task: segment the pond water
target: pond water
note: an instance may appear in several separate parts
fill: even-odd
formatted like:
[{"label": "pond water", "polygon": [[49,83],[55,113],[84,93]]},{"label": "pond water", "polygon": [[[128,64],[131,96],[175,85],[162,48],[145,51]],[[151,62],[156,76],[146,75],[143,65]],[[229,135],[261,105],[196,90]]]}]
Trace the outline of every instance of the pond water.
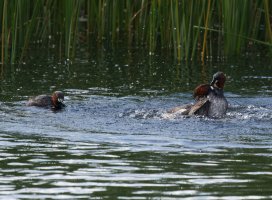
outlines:
[{"label": "pond water", "polygon": [[[0,127],[0,199],[272,199],[272,193],[272,63],[269,59],[249,57],[210,62],[204,65],[193,63],[176,63],[162,53],[151,56],[143,49],[106,51],[87,51],[83,49],[77,53],[82,56],[79,60],[58,62],[56,58],[50,57],[43,51],[34,51],[24,64],[1,66]],[[197,84],[209,82],[214,72],[219,70],[224,71],[228,78],[224,92],[230,107],[224,119],[210,119],[203,117],[187,117],[176,115],[165,115],[166,111],[173,107],[192,102],[192,91]],[[27,99],[33,95],[49,93],[55,90],[62,90],[65,94],[65,102],[67,106],[64,110],[56,112],[45,109],[25,106]]]}]

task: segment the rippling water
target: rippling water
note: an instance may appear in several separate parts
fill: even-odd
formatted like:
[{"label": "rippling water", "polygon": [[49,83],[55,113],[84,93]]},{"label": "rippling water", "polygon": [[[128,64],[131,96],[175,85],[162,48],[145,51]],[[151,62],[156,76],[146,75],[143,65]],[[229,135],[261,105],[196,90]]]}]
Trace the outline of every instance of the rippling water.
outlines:
[{"label": "rippling water", "polygon": [[[196,82],[203,81],[192,68],[191,78],[186,76],[176,82],[173,75],[162,66],[155,70],[156,62],[148,66],[143,60],[131,67],[124,63],[116,63],[119,72],[109,72],[110,68],[103,68],[108,59],[104,59],[95,70],[97,64],[90,65],[91,71],[84,71],[86,63],[100,63],[97,61],[83,62],[75,67],[58,64],[45,70],[44,65],[35,65],[29,70],[26,66],[15,67],[14,71],[7,71],[2,78],[0,109],[0,199],[272,199],[272,169],[272,119],[271,74],[267,76],[267,70],[272,68],[268,65],[258,72],[257,67],[247,68],[238,73],[232,68],[227,68],[228,82],[226,94],[230,107],[224,119],[211,119],[204,117],[188,117],[177,115],[170,115],[165,112],[170,108],[191,102],[191,90]],[[57,113],[46,109],[24,106],[29,96],[48,90],[52,91],[56,88],[64,90],[67,108]],[[133,72],[135,66],[142,73]],[[140,67],[146,64],[150,69]],[[206,72],[208,78],[213,72]],[[153,74],[145,77],[141,74]],[[99,74],[100,66],[103,73]],[[215,67],[214,71],[221,67]]]},{"label": "rippling water", "polygon": [[243,98],[227,95],[231,105],[226,118],[222,119],[212,119],[197,117],[169,116],[165,118],[165,111],[172,106],[189,102],[191,98],[181,98],[179,94],[166,96],[152,97],[129,96],[119,97],[92,95],[92,88],[89,90],[66,90],[67,97],[65,110],[58,112],[32,107],[24,107],[24,101],[7,104],[2,103],[1,107],[0,158],[1,162],[0,177],[0,197],[12,199],[29,199],[42,198],[67,199],[97,197],[108,199],[116,198],[121,199],[144,199],[148,197],[156,199],[189,198],[194,197],[222,199],[245,199],[272,198],[271,192],[272,158],[272,121],[271,97],[261,98]]}]

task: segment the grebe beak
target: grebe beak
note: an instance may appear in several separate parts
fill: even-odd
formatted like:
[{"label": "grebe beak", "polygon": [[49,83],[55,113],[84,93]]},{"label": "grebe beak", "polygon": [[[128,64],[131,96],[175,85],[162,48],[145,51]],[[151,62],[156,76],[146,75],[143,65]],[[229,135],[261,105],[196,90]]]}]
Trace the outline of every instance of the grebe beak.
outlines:
[{"label": "grebe beak", "polygon": [[67,106],[63,103],[64,101],[64,99],[60,98],[58,98],[58,102],[61,103],[62,106],[65,107]]}]

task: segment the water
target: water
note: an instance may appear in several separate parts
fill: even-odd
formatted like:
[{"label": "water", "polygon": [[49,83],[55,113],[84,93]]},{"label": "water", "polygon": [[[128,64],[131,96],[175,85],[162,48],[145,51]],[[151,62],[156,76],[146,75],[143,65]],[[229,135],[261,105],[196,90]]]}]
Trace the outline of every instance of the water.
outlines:
[{"label": "water", "polygon": [[[44,55],[35,54],[23,65],[4,66],[2,70],[0,108],[0,199],[272,199],[272,167],[272,80],[271,63],[258,59],[240,58],[231,62],[215,62],[202,66],[198,64],[178,64],[162,56],[147,57],[144,51],[128,52],[124,50],[115,54],[104,52],[82,56],[82,59],[72,62],[57,62],[55,58],[44,61]],[[191,102],[191,90],[199,83],[209,81],[216,70],[223,70],[227,75],[226,96],[230,105],[227,115],[224,119],[210,119],[203,117],[187,117],[176,115],[166,115],[166,111],[170,108]],[[54,90],[64,90],[67,108],[58,112],[45,109],[25,106],[28,97],[32,95],[52,92]]]}]

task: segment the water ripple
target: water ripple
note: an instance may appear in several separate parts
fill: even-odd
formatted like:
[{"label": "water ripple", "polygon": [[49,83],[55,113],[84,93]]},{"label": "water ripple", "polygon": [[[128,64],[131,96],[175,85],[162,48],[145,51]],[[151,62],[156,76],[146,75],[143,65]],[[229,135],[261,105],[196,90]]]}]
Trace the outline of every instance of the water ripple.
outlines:
[{"label": "water ripple", "polygon": [[109,92],[100,88],[88,90],[68,90],[67,106],[62,112],[54,112],[45,109],[24,107],[24,102],[16,102],[11,106],[2,102],[0,112],[0,159],[1,163],[0,172],[0,197],[4,199],[87,199],[91,197],[102,199],[171,199],[230,199],[259,199],[271,197],[271,182],[272,160],[271,104],[266,104],[271,98],[259,98],[257,102],[252,98],[245,98],[233,97],[230,102],[230,108],[225,119],[210,119],[203,117],[192,117],[176,116],[170,119],[162,116],[167,109],[184,103],[188,103],[188,99],[180,100],[181,96],[161,97],[148,97],[128,96],[124,97],[104,96],[97,95],[100,91]]}]

